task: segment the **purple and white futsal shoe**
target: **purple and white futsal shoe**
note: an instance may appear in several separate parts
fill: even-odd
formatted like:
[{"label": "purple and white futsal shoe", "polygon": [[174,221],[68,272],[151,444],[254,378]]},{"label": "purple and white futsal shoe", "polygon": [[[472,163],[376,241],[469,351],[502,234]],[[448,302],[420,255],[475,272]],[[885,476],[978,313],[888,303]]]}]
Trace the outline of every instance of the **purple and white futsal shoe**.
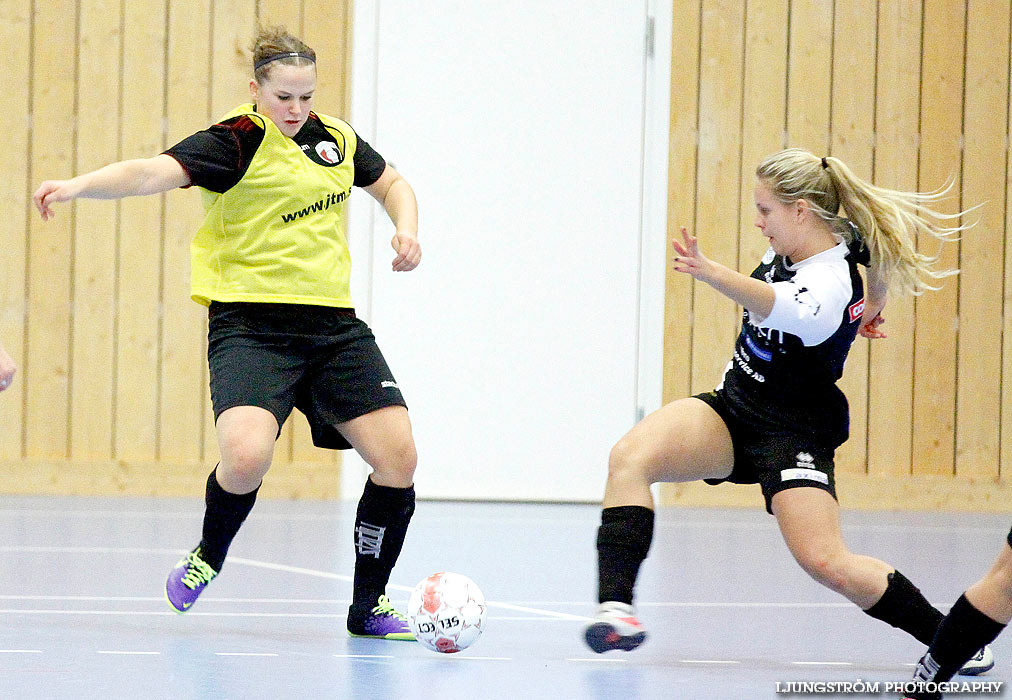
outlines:
[{"label": "purple and white futsal shoe", "polygon": [[166,582],[166,598],[171,607],[179,614],[185,613],[194,603],[207,585],[218,574],[200,556],[199,546],[183,558],[170,573]]}]

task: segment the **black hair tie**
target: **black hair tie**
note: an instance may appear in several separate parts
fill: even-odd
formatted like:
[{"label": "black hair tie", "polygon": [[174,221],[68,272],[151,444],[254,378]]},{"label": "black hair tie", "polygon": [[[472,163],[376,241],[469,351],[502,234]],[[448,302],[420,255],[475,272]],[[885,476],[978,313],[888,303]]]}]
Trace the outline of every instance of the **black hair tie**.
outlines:
[{"label": "black hair tie", "polygon": [[844,219],[849,230],[851,239],[847,245],[849,251],[857,263],[869,268],[871,260],[870,251],[866,244],[858,226],[851,219]]}]

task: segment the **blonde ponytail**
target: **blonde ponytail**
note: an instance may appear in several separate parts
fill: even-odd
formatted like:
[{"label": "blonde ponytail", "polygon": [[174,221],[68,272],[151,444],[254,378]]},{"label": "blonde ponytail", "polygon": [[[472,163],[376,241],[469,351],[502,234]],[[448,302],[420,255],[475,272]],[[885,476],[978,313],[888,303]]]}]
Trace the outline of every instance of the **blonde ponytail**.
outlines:
[{"label": "blonde ponytail", "polygon": [[942,243],[955,240],[960,232],[973,224],[946,226],[937,223],[957,220],[968,212],[946,215],[927,206],[943,199],[952,190],[952,182],[932,193],[906,192],[879,187],[861,179],[840,159],[833,157],[821,158],[801,149],[787,149],[763,159],[755,173],[768,187],[778,201],[788,204],[804,198],[818,216],[832,225],[839,234],[847,236],[846,220],[838,215],[840,209],[857,227],[870,252],[871,262],[881,279],[886,281],[892,291],[916,295],[939,288],[935,281],[957,274],[958,270],[935,270],[939,255],[925,255],[916,249],[917,235],[929,235]]}]

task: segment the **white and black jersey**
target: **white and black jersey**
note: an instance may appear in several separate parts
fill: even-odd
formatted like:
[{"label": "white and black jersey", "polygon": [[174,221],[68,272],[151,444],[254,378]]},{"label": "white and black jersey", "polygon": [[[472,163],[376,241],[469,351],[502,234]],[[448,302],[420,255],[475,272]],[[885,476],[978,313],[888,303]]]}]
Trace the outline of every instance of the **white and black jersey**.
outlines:
[{"label": "white and black jersey", "polygon": [[835,384],[842,374],[846,357],[857,333],[864,306],[863,284],[855,259],[843,242],[795,265],[769,249],[751,277],[771,283],[776,295],[774,306],[766,319],[755,319],[746,310],[733,355],[718,390],[724,393],[728,408],[743,425],[761,435],[804,435],[832,449],[846,441],[849,431],[849,415],[846,397]]}]

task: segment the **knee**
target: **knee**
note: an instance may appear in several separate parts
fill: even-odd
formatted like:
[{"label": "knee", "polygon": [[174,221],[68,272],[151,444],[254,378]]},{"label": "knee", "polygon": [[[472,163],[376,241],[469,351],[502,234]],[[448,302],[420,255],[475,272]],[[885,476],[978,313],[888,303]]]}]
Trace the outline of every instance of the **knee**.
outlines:
[{"label": "knee", "polygon": [[988,574],[992,588],[1001,593],[1011,605],[1012,603],[1012,558],[1004,558]]},{"label": "knee", "polygon": [[795,554],[795,558],[806,573],[819,583],[838,593],[845,594],[849,589],[849,578],[847,570],[847,553],[836,548],[820,547],[816,546],[808,548]]},{"label": "knee", "polygon": [[235,483],[241,483],[254,488],[258,485],[268,470],[272,461],[274,442],[260,439],[256,436],[237,432],[221,440],[221,463],[219,467],[219,476],[223,470],[227,472],[229,480]]},{"label": "knee", "polygon": [[374,481],[381,485],[405,487],[412,485],[417,463],[417,452],[413,440],[407,440],[389,448],[370,465],[374,471]]},{"label": "knee", "polygon": [[627,435],[614,445],[609,456],[609,479],[620,480],[631,478],[644,478],[650,481],[651,465],[644,451],[640,449],[636,441]]},{"label": "knee", "polygon": [[417,465],[417,452],[413,441],[407,441],[404,445],[400,446],[395,452],[393,459],[393,468],[398,474],[407,479],[412,479]]}]

